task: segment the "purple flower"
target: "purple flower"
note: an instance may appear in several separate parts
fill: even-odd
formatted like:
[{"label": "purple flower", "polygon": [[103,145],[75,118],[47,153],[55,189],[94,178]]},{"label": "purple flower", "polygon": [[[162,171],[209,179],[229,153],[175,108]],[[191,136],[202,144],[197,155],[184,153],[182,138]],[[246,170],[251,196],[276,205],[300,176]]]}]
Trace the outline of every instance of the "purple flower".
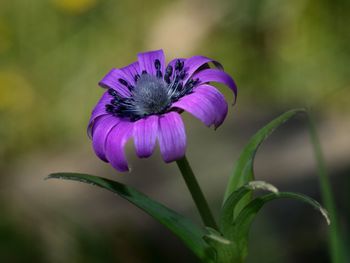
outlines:
[{"label": "purple flower", "polygon": [[[124,147],[128,140],[133,137],[137,157],[144,158],[151,156],[158,140],[161,154],[165,162],[171,162],[185,156],[186,142],[185,128],[180,113],[186,111],[202,121],[205,125],[217,127],[221,125],[227,114],[227,104],[224,97],[215,87],[211,86],[208,82],[217,82],[225,84],[233,91],[236,99],[237,89],[232,78],[224,72],[220,63],[202,56],[196,56],[186,59],[181,58],[172,60],[166,67],[165,57],[162,49],[138,54],[138,61],[119,69],[112,69],[98,84],[107,90],[93,110],[88,127],[88,132],[93,142],[94,151],[100,159],[110,163],[116,169],[120,171],[129,171],[128,164],[125,156]],[[213,63],[216,68],[210,68],[208,63]]]}]

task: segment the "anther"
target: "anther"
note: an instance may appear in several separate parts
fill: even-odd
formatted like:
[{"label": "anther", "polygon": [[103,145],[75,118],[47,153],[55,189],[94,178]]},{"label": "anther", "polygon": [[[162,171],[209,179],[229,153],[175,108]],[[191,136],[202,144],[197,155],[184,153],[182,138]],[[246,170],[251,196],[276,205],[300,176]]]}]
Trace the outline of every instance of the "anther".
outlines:
[{"label": "anther", "polygon": [[169,75],[165,74],[164,77],[165,82],[168,84],[170,84],[170,79]]},{"label": "anther", "polygon": [[114,106],[110,104],[107,104],[105,107],[107,112],[109,113],[113,113],[114,111]]},{"label": "anther", "polygon": [[171,76],[173,71],[173,67],[169,65],[168,65],[165,71],[164,78],[165,82],[168,84],[170,84],[170,76]]},{"label": "anther", "polygon": [[186,73],[183,69],[183,71],[181,71],[179,75],[180,79],[184,79],[186,75]]},{"label": "anther", "polygon": [[165,74],[169,76],[171,76],[173,71],[173,67],[169,65],[168,65],[166,69],[166,73]]},{"label": "anther", "polygon": [[141,74],[143,75],[148,73],[147,72],[146,70],[145,70],[143,70]]},{"label": "anther", "polygon": [[115,98],[116,99],[111,100],[111,104],[115,106],[118,106],[120,102],[120,100]]},{"label": "anther", "polygon": [[111,89],[108,89],[108,93],[112,96],[114,97],[118,96],[117,92],[113,89],[109,88]]},{"label": "anther", "polygon": [[135,82],[137,82],[140,77],[139,73],[138,75],[137,73],[134,77]]},{"label": "anther", "polygon": [[175,70],[181,71],[183,68],[184,64],[185,63],[180,61],[180,60],[177,60],[175,66]]},{"label": "anther", "polygon": [[185,87],[187,90],[187,92],[191,92],[193,87],[197,84],[198,84],[199,80],[197,77],[195,80],[191,79],[186,83]]},{"label": "anther", "polygon": [[128,82],[125,80],[121,78],[119,78],[118,81],[123,85],[127,87],[128,87]]},{"label": "anther", "polygon": [[162,72],[158,69],[156,73],[157,78],[162,78]]},{"label": "anther", "polygon": [[185,87],[188,89],[189,89],[193,88],[194,84],[194,83],[193,79],[191,79],[186,83]]},{"label": "anther", "polygon": [[186,86],[192,87],[198,83],[199,81],[199,79],[198,78],[194,79],[191,78],[186,84]]},{"label": "anther", "polygon": [[160,70],[161,65],[160,61],[157,59],[154,61],[154,65],[158,72],[159,68]]}]

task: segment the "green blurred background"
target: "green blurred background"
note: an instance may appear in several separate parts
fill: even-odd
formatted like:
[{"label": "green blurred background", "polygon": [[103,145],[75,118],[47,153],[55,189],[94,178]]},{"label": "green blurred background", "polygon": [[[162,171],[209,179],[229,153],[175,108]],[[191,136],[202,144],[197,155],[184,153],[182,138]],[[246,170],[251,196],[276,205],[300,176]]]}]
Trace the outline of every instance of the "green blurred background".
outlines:
[{"label": "green blurred background", "polygon": [[[0,262],[197,262],[193,255],[163,227],[124,201],[102,190],[78,183],[42,180],[48,173],[59,171],[76,171],[105,176],[131,185],[200,223],[191,199],[174,163],[167,165],[162,162],[158,152],[148,160],[138,160],[129,144],[128,157],[133,170],[131,174],[120,175],[95,157],[86,134],[86,127],[91,110],[103,91],[96,84],[113,67],[122,67],[134,61],[138,52],[163,48],[169,60],[175,57],[187,57],[199,54],[214,58],[224,65],[226,71],[234,76],[239,88],[238,104],[231,108],[226,123],[215,132],[190,116],[184,115],[188,138],[188,157],[217,215],[224,188],[239,152],[252,134],[269,120],[288,109],[298,107],[311,107],[316,115],[317,125],[336,196],[336,200],[344,234],[349,237],[350,157],[350,102],[350,1],[344,0],[230,0],[210,1],[182,0],[178,1],[80,0],[1,0],[0,6]],[[277,201],[265,209],[257,219],[252,230],[249,262],[329,262],[326,244],[327,226],[317,213],[300,204],[287,201]],[[256,173],[258,179],[269,181],[281,189],[302,192],[320,200],[315,164],[304,118],[299,118],[287,124],[269,139],[257,156]],[[232,101],[232,95],[223,87],[222,92]]]}]

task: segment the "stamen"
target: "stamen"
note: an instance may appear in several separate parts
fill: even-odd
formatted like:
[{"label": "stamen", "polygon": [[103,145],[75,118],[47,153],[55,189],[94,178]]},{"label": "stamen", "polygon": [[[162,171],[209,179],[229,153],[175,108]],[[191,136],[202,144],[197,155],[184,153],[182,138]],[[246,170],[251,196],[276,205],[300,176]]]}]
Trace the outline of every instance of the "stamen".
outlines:
[{"label": "stamen", "polygon": [[166,74],[165,72],[166,75],[171,76],[173,71],[173,67],[170,65],[168,65],[166,69]]},{"label": "stamen", "polygon": [[119,78],[118,81],[123,85],[127,87],[128,87],[128,82],[125,80],[121,78]]},{"label": "stamen", "polygon": [[145,70],[143,70],[141,74],[143,75],[148,73],[147,72],[146,70]]},{"label": "stamen", "polygon": [[184,63],[183,61],[177,60],[175,66],[175,70],[181,71],[183,69]]},{"label": "stamen", "polygon": [[161,64],[159,60],[157,58],[154,63],[155,67],[157,71],[160,70]]},{"label": "stamen", "polygon": [[120,101],[119,99],[115,98],[116,99],[112,99],[111,102],[112,105],[117,106],[119,105]]},{"label": "stamen", "polygon": [[108,92],[111,96],[115,97],[119,95],[118,94],[114,89],[110,88],[109,90],[108,88]]},{"label": "stamen", "polygon": [[173,86],[177,86],[177,85],[179,81],[179,75],[176,75],[174,79]]},{"label": "stamen", "polygon": [[173,71],[173,67],[169,65],[168,65],[165,72],[164,79],[167,84],[170,84],[170,76],[171,76]]},{"label": "stamen", "polygon": [[183,62],[177,60],[174,68],[168,65],[164,74],[164,81],[162,78],[163,73],[160,69],[160,62],[155,59],[156,76],[149,75],[146,71],[143,71],[141,75],[137,74],[133,77],[136,83],[134,86],[130,84],[123,78],[117,79],[121,84],[125,86],[131,91],[130,96],[126,97],[121,96],[118,92],[112,88],[108,89],[108,93],[112,96],[108,104],[105,105],[106,112],[114,116],[122,118],[126,118],[133,122],[150,115],[158,115],[167,111],[175,101],[177,101],[187,94],[193,92],[193,88],[199,81],[199,79],[190,79],[184,83],[183,80],[186,76],[186,72],[183,68]]},{"label": "stamen", "polygon": [[198,83],[199,79],[198,78],[194,80],[192,79],[191,79],[187,82],[186,87],[187,88],[191,89]]},{"label": "stamen", "polygon": [[184,79],[186,75],[186,73],[183,69],[183,71],[181,71],[179,75],[180,79]]},{"label": "stamen", "polygon": [[170,79],[169,75],[165,75],[164,78],[165,82],[168,84],[170,84]]},{"label": "stamen", "polygon": [[107,104],[105,107],[107,112],[109,113],[113,113],[114,109],[114,106],[110,104]]}]

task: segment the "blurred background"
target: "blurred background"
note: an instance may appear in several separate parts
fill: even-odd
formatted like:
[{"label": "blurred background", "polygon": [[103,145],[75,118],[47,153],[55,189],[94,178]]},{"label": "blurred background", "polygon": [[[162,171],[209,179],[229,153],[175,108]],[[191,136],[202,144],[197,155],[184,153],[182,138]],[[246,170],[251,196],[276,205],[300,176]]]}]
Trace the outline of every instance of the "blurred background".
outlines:
[{"label": "blurred background", "polygon": [[[175,164],[163,164],[158,151],[149,159],[136,159],[131,143],[127,152],[132,169],[131,174],[119,174],[95,156],[86,133],[86,126],[92,109],[103,91],[96,83],[112,68],[124,66],[134,61],[138,52],[163,48],[169,60],[175,57],[187,57],[199,54],[214,58],[222,63],[239,85],[238,103],[231,108],[225,123],[216,131],[207,128],[191,116],[184,114],[188,138],[187,155],[215,213],[218,214],[225,186],[239,152],[253,134],[271,119],[290,108],[303,107],[313,108],[336,199],[343,233],[349,237],[350,157],[350,2],[346,0],[244,0],[199,1],[195,0],[166,1],[94,0],[12,0],[0,2],[0,262],[131,262],[198,262],[192,254],[165,228],[125,201],[103,190],[80,183],[60,181],[44,181],[45,176],[52,172],[65,171],[83,172],[108,177],[133,186],[159,201],[200,223],[199,217]],[[327,226],[318,213],[302,204],[283,200],[268,205],[258,217],[251,232],[249,262],[293,263],[298,262],[330,262],[326,246]],[[299,117],[286,124],[268,139],[258,154],[255,167],[257,179],[269,181],[282,190],[297,191],[321,200],[315,163],[304,117]],[[232,100],[232,94],[222,87],[228,100]]]}]

